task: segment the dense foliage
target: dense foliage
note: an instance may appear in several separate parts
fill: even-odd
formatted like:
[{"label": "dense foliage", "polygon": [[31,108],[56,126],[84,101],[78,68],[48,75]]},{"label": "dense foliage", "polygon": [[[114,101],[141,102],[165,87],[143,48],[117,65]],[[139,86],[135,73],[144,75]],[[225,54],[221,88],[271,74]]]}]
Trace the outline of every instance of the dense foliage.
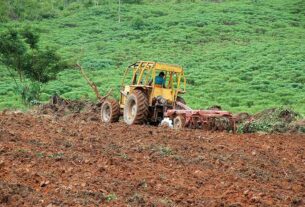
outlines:
[{"label": "dense foliage", "polygon": [[[57,55],[54,49],[40,49],[38,45],[39,35],[27,28],[19,31],[11,28],[0,34],[0,62],[4,65],[12,79],[11,82],[15,84],[15,91],[20,94],[24,103],[29,103],[38,102],[40,91],[40,85],[56,78],[57,73],[65,68],[61,60],[60,56]],[[15,80],[17,76],[18,80]]]},{"label": "dense foliage", "polygon": [[[267,1],[255,0],[195,0],[191,1],[181,0],[122,1],[119,10],[119,1],[102,0],[82,1],[55,0],[51,1],[42,0],[22,1],[13,0],[11,5],[24,6],[17,18],[13,14],[1,15],[3,19],[0,30],[5,26],[12,25],[18,28],[30,24],[41,32],[41,44],[60,46],[59,53],[67,60],[72,63],[79,60],[102,91],[107,91],[111,87],[118,90],[123,70],[127,65],[141,59],[180,64],[185,68],[188,82],[186,100],[194,108],[205,108],[212,105],[220,105],[226,110],[255,112],[265,108],[284,106],[289,106],[305,115],[305,95],[304,91],[305,77],[305,46],[304,42],[305,32],[305,3],[301,0],[273,0]],[[77,70],[69,70],[59,73],[59,80],[49,82],[43,90],[42,100],[46,100],[52,93],[57,92],[68,98],[95,98],[93,94]],[[21,107],[12,92],[12,85],[5,70],[1,68],[0,85],[0,108],[9,107]],[[0,10],[6,13],[17,10],[4,8],[4,4],[0,3]],[[26,5],[36,1],[35,5]]]},{"label": "dense foliage", "polygon": [[[57,17],[61,14],[63,10],[72,10],[91,7],[94,6],[101,6],[111,4],[114,2],[111,0],[48,0],[16,0],[0,0],[0,21],[19,20],[37,20],[53,18]],[[143,2],[143,0],[116,0],[120,3],[139,4]]]}]

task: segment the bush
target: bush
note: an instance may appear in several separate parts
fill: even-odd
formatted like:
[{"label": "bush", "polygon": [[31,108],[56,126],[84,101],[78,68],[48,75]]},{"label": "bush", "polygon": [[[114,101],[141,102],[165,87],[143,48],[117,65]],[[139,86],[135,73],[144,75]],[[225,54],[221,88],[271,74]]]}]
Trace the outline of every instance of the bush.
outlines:
[{"label": "bush", "polygon": [[143,2],[143,0],[121,0],[125,3],[135,4],[139,4]]},{"label": "bush", "polygon": [[145,25],[145,24],[142,18],[141,17],[137,17],[133,19],[132,22],[132,26],[133,28],[139,30],[137,29],[142,29]]},{"label": "bush", "polygon": [[234,97],[230,100],[232,101],[228,104],[232,107],[239,107],[240,105],[240,100],[238,98]]},{"label": "bush", "polygon": [[34,105],[39,104],[39,100],[41,92],[41,86],[39,83],[35,82],[31,82],[28,84],[20,85],[16,86],[15,91],[17,95],[21,95],[22,100],[25,105]]},{"label": "bush", "polygon": [[195,85],[196,81],[195,83],[195,80],[191,79],[186,79],[187,84],[191,85]]},{"label": "bush", "polygon": [[254,101],[247,101],[246,104],[248,108],[250,108],[254,105]]}]

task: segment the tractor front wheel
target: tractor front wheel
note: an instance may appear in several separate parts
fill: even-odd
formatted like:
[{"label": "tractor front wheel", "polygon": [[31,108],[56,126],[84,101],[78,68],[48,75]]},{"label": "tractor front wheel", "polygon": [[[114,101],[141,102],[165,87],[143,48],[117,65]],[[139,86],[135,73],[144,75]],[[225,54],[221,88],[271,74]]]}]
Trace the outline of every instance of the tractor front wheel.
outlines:
[{"label": "tractor front wheel", "polygon": [[120,113],[120,108],[119,104],[116,100],[110,99],[106,99],[102,105],[101,108],[101,118],[102,122],[106,123],[110,123],[117,122],[119,121]]},{"label": "tractor front wheel", "polygon": [[128,96],[125,104],[124,111],[124,120],[128,125],[139,124],[145,124],[147,120],[149,111],[149,104],[148,99],[145,93],[139,90],[135,90],[132,94]]}]

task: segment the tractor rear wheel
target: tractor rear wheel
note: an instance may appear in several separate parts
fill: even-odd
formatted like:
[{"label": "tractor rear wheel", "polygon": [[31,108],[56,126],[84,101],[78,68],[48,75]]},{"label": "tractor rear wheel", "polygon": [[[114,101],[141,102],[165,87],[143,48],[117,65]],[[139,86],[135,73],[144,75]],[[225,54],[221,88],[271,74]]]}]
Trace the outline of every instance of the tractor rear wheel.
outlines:
[{"label": "tractor rear wheel", "polygon": [[120,113],[120,108],[119,104],[116,100],[112,99],[106,99],[102,105],[101,108],[101,118],[102,122],[106,123],[110,123],[117,122],[119,121]]},{"label": "tractor rear wheel", "polygon": [[186,121],[184,116],[180,115],[179,115],[175,117],[173,121],[173,127],[176,129],[183,129],[185,127],[185,123]]},{"label": "tractor rear wheel", "polygon": [[148,99],[145,93],[139,90],[135,90],[132,94],[128,96],[125,104],[124,111],[124,120],[128,125],[137,124],[142,124],[146,123],[148,117],[149,109],[149,104]]}]

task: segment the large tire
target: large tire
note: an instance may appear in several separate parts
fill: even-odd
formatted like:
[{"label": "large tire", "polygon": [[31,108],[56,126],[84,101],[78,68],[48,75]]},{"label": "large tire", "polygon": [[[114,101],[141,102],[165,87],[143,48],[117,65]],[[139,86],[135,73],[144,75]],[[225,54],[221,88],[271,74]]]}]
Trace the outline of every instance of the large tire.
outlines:
[{"label": "large tire", "polygon": [[135,90],[133,93],[128,96],[125,104],[124,111],[124,120],[128,125],[139,124],[145,124],[147,121],[149,110],[149,104],[147,96],[143,92],[139,90]]},{"label": "large tire", "polygon": [[102,105],[101,108],[101,118],[102,122],[107,123],[109,123],[118,122],[120,117],[120,108],[119,104],[116,100],[110,99],[106,99]]},{"label": "large tire", "polygon": [[173,121],[173,125],[174,129],[183,129],[185,127],[185,123],[186,121],[184,116],[180,115],[179,115],[175,117]]}]

